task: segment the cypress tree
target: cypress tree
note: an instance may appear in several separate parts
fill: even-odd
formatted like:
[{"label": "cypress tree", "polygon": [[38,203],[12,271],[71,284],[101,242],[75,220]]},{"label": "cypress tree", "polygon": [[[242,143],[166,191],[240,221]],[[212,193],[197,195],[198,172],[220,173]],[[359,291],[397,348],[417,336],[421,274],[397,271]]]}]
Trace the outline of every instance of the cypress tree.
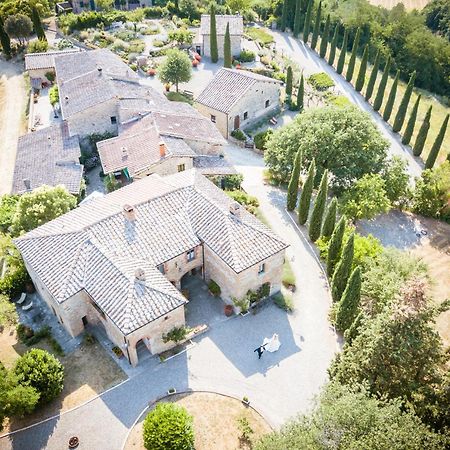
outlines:
[{"label": "cypress tree", "polygon": [[298,189],[302,156],[301,155],[301,151],[298,151],[294,161],[294,164],[290,180],[288,187],[287,198],[287,210],[292,211],[296,208],[298,193]]},{"label": "cypress tree", "polygon": [[31,7],[31,19],[33,23],[34,30],[39,40],[42,40],[47,41],[39,13],[35,5],[34,5],[32,6]]},{"label": "cypress tree", "polygon": [[315,175],[315,162],[313,159],[310,165],[307,177],[303,186],[300,198],[298,209],[298,219],[300,224],[303,225],[305,224],[308,218],[310,206],[311,196],[313,188]]},{"label": "cypress tree", "polygon": [[413,148],[413,152],[414,156],[420,156],[423,150],[424,146],[427,136],[430,125],[430,120],[432,108],[432,106],[430,106],[427,112],[424,120],[420,128]]},{"label": "cypress tree", "polygon": [[368,44],[366,44],[363,54],[359,71],[357,79],[355,85],[355,89],[358,93],[359,92],[361,91],[364,85],[367,66],[368,54]]},{"label": "cypress tree", "polygon": [[333,232],[335,225],[336,220],[337,204],[337,200],[334,196],[328,207],[325,217],[324,222],[322,227],[321,236],[326,238],[330,238]]},{"label": "cypress tree", "polygon": [[311,43],[311,49],[314,50],[317,44],[320,29],[321,17],[321,2],[320,0],[319,5],[317,10],[316,17],[313,32]]},{"label": "cypress tree", "polygon": [[2,19],[0,15],[0,42],[2,46],[3,52],[6,56],[8,59],[11,55],[11,48],[9,35],[5,32],[4,28],[4,24]]},{"label": "cypress tree", "polygon": [[362,29],[358,28],[356,34],[353,44],[351,56],[349,62],[346,73],[346,80],[350,83],[353,77],[356,59],[359,44],[360,38],[361,30]]},{"label": "cypress tree", "polygon": [[296,4],[294,21],[293,36],[297,38],[301,30],[302,25],[301,18],[301,10],[302,0],[296,0]]},{"label": "cypress tree", "polygon": [[314,242],[320,237],[322,225],[323,217],[325,209],[328,189],[328,172],[326,169],[322,177],[318,193],[316,197],[313,209],[311,216],[309,227],[309,235],[310,239]]},{"label": "cypress tree", "polygon": [[287,26],[288,8],[288,4],[289,0],[284,0],[283,5],[281,20],[281,31],[285,31]]},{"label": "cypress tree", "polygon": [[407,110],[412,93],[416,76],[416,72],[414,71],[410,78],[406,89],[400,105],[395,118],[393,126],[393,132],[399,132],[403,126],[406,115]]},{"label": "cypress tree", "polygon": [[309,0],[305,17],[303,29],[303,40],[306,44],[308,41],[311,23],[311,17],[313,4],[313,0]]},{"label": "cypress tree", "polygon": [[227,23],[226,30],[224,38],[224,67],[227,68],[231,68],[232,66],[231,44],[229,28],[229,23]]},{"label": "cypress tree", "polygon": [[328,13],[326,20],[324,30],[322,34],[322,38],[321,41],[319,54],[322,59],[326,56],[326,53],[328,45],[329,38],[330,24],[330,16]]},{"label": "cypress tree", "polygon": [[345,229],[346,221],[345,215],[344,217],[343,215],[335,227],[331,237],[328,249],[327,260],[327,274],[329,278],[332,278],[334,271],[335,266],[340,256],[342,246],[342,242]]},{"label": "cypress tree", "polygon": [[343,69],[344,67],[347,49],[348,41],[348,31],[345,29],[344,33],[343,42],[341,49],[341,52],[339,57],[338,60],[336,71],[338,74],[342,74]]},{"label": "cypress tree", "polygon": [[373,110],[378,111],[381,107],[384,97],[385,90],[389,73],[391,60],[390,62],[390,56],[389,56],[385,66],[383,74],[379,85],[378,88],[377,94],[373,104]]},{"label": "cypress tree", "polygon": [[347,284],[350,274],[352,267],[354,252],[354,232],[349,237],[343,249],[341,258],[335,269],[332,280],[331,286],[331,290],[333,301],[336,302],[340,300]]},{"label": "cypress tree", "polygon": [[410,116],[403,136],[402,139],[402,143],[406,145],[410,142],[414,129],[417,116],[418,108],[420,101],[421,97],[420,93],[417,98]]},{"label": "cypress tree", "polygon": [[372,70],[368,83],[366,90],[365,97],[366,101],[367,101],[372,97],[373,91],[377,77],[379,68],[380,54],[380,50],[378,50],[374,61]]},{"label": "cypress tree", "polygon": [[335,28],[331,43],[330,52],[328,58],[328,65],[333,66],[335,58],[336,50],[338,35],[339,28],[339,24],[337,24]]},{"label": "cypress tree", "polygon": [[359,310],[361,290],[361,270],[358,265],[351,274],[346,287],[337,308],[335,325],[337,330],[343,332],[350,328],[358,316]]},{"label": "cypress tree", "polygon": [[214,4],[211,4],[210,17],[210,50],[211,60],[213,63],[217,63],[218,59],[218,51],[217,36],[216,21]]},{"label": "cypress tree", "polygon": [[292,88],[293,78],[292,67],[290,66],[289,65],[287,69],[286,82],[286,89],[285,87],[286,94],[286,98],[290,100],[290,98],[292,94]]},{"label": "cypress tree", "polygon": [[387,123],[392,113],[393,106],[394,104],[397,91],[398,80],[399,78],[400,70],[397,70],[397,71],[388,99],[383,112],[383,118]]},{"label": "cypress tree", "polygon": [[442,144],[444,138],[448,123],[449,119],[449,114],[447,114],[441,126],[439,133],[436,138],[431,149],[425,164],[425,169],[429,169],[433,168]]},{"label": "cypress tree", "polygon": [[351,344],[354,339],[359,335],[360,328],[363,322],[364,314],[361,312],[359,312],[355,319],[349,328],[347,328],[344,334],[344,338],[347,344]]},{"label": "cypress tree", "polygon": [[299,86],[297,93],[297,108],[298,110],[302,110],[304,105],[304,78],[303,73],[302,73]]}]

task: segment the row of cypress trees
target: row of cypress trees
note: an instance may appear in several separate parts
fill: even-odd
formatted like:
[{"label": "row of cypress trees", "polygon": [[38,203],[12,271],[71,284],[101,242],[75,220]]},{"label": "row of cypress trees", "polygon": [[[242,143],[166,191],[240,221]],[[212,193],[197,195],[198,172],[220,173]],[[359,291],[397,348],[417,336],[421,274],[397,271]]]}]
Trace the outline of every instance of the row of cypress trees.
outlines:
[{"label": "row of cypress trees", "polygon": [[[292,103],[293,85],[293,74],[292,67],[288,65],[286,76],[285,90],[287,103]],[[302,110],[304,103],[304,77],[302,72],[297,92],[295,105],[297,110]]]}]

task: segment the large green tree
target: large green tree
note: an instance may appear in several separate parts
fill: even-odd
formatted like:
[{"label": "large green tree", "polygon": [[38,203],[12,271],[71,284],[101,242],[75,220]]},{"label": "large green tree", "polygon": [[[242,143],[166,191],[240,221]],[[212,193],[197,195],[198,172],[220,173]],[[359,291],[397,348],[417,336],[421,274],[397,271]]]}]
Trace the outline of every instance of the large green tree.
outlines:
[{"label": "large green tree", "polygon": [[338,302],[341,298],[347,284],[352,268],[354,253],[354,233],[352,233],[347,240],[342,251],[342,255],[337,265],[332,278],[331,288],[331,292],[332,296],[334,302]]},{"label": "large green tree", "polygon": [[325,170],[322,176],[321,182],[319,188],[314,204],[313,211],[312,210],[309,226],[309,235],[310,239],[314,242],[320,237],[322,227],[323,217],[325,210],[328,191],[328,172],[329,171]]},{"label": "large green tree", "polygon": [[224,54],[224,67],[227,68],[231,68],[232,66],[231,44],[231,41],[229,27],[229,23],[228,21],[226,28],[226,30],[224,38],[224,50],[223,48]]},{"label": "large green tree", "polygon": [[295,13],[294,22],[293,35],[294,37],[298,37],[298,36],[301,31],[303,23],[302,20],[302,9],[301,11],[302,4],[302,0],[296,0]]},{"label": "large green tree", "polygon": [[393,132],[399,132],[403,125],[406,116],[407,110],[412,93],[416,76],[416,72],[413,72],[410,78],[406,89],[400,105],[397,112],[394,122],[393,127]]},{"label": "large green tree", "polygon": [[331,42],[330,51],[328,58],[328,65],[333,66],[335,58],[336,52],[337,42],[339,30],[339,24],[336,24]]},{"label": "large green tree", "polygon": [[303,185],[301,193],[300,198],[298,209],[298,219],[300,224],[304,225],[308,219],[310,207],[311,197],[314,185],[315,173],[315,162],[313,159],[310,164],[307,177]]},{"label": "large green tree", "polygon": [[360,67],[355,85],[355,91],[360,92],[364,86],[367,67],[368,55],[368,45],[367,43],[364,49]]},{"label": "large green tree", "polygon": [[342,297],[337,306],[335,324],[337,330],[343,333],[352,325],[359,313],[359,309],[361,292],[361,269],[358,265],[352,272],[348,281]]},{"label": "large green tree", "polygon": [[297,100],[296,104],[297,108],[299,111],[303,110],[304,106],[304,76],[302,72],[301,76],[299,86],[297,93]]},{"label": "large green tree", "polygon": [[8,59],[11,55],[11,47],[9,35],[6,32],[4,27],[4,23],[2,18],[0,15],[0,43],[2,47],[2,51]]},{"label": "large green tree", "polygon": [[423,150],[428,133],[430,127],[430,123],[432,108],[432,104],[428,109],[423,122],[422,123],[418,133],[416,139],[413,149],[414,156],[420,156]]},{"label": "large green tree", "polygon": [[326,238],[326,239],[330,238],[334,230],[336,221],[337,207],[337,201],[336,197],[333,197],[327,209],[322,228],[321,233],[321,237]]},{"label": "large green tree", "polygon": [[288,182],[292,165],[298,150],[302,149],[304,165],[315,159],[319,176],[327,168],[332,174],[331,183],[334,191],[339,192],[349,187],[366,173],[377,173],[381,170],[386,157],[386,152],[388,144],[374,125],[371,119],[358,108],[354,106],[341,107],[331,106],[322,108],[308,110],[298,116],[289,124],[274,131],[268,142],[264,157],[269,170],[281,180]]},{"label": "large green tree", "polygon": [[213,3],[211,3],[210,12],[210,50],[211,60],[213,63],[217,63],[218,59],[218,50],[217,35],[216,20],[215,11],[215,7]]},{"label": "large green tree", "polygon": [[38,38],[38,39],[46,41],[46,37],[42,24],[40,15],[36,5],[32,5],[31,8],[31,21],[32,19],[34,29]]},{"label": "large green tree", "polygon": [[326,20],[323,32],[321,36],[320,50],[319,53],[320,57],[323,58],[326,56],[327,49],[328,45],[330,29],[330,14],[328,14]]},{"label": "large green tree", "polygon": [[418,109],[421,98],[421,94],[419,94],[414,105],[409,118],[406,126],[405,131],[402,137],[402,143],[406,145],[409,144],[412,136],[417,118]]},{"label": "large green tree", "polygon": [[25,45],[26,42],[29,38],[33,27],[32,22],[28,16],[21,14],[16,14],[18,15],[13,15],[6,18],[4,25],[6,33],[12,38],[16,38],[21,46]]},{"label": "large green tree", "polygon": [[380,58],[380,50],[378,50],[374,60],[370,77],[367,86],[365,94],[365,98],[367,102],[372,96],[376,80],[378,75]]},{"label": "large green tree", "polygon": [[175,84],[177,93],[179,89],[179,83],[187,82],[191,79],[192,71],[191,61],[186,53],[177,49],[171,49],[166,52],[166,56],[164,60],[158,68],[158,76],[163,83],[170,83]]},{"label": "large green tree", "polygon": [[343,215],[335,227],[333,232],[331,236],[330,242],[328,247],[328,251],[326,260],[327,264],[327,272],[329,279],[333,276],[336,264],[338,262],[341,252],[342,248],[342,244],[346,223],[346,219]]},{"label": "large green tree", "polygon": [[397,70],[389,95],[383,113],[383,118],[386,122],[390,119],[397,92],[397,87],[400,74],[400,70]]},{"label": "large green tree", "polygon": [[425,169],[431,169],[435,163],[444,139],[449,119],[449,114],[447,114],[442,124],[439,132],[434,142],[427,159],[425,165]]},{"label": "large green tree", "polygon": [[386,163],[381,173],[381,176],[384,181],[384,189],[388,198],[393,205],[400,205],[404,202],[407,202],[410,197],[410,177],[407,168],[408,164],[406,160],[399,156],[394,156]]},{"label": "large green tree", "polygon": [[389,75],[391,61],[389,56],[385,65],[382,77],[380,82],[378,86],[378,90],[373,104],[373,108],[376,112],[377,111],[381,108],[384,98],[386,86]]},{"label": "large green tree", "polygon": [[315,22],[314,24],[313,33],[311,41],[311,50],[315,50],[317,43],[319,35],[321,20],[321,14],[322,4],[320,0],[316,14]]},{"label": "large green tree", "polygon": [[337,64],[336,71],[338,74],[342,74],[345,63],[347,49],[348,41],[348,29],[345,29],[344,32],[343,42]]},{"label": "large green tree", "polygon": [[308,42],[311,24],[312,8],[313,8],[314,0],[308,0],[308,4],[303,27],[303,40],[306,44]]},{"label": "large green tree", "polygon": [[351,82],[353,78],[354,70],[356,61],[356,57],[358,52],[359,45],[361,32],[361,28],[358,28],[353,42],[351,57],[350,58],[346,73],[346,81]]},{"label": "large green tree", "polygon": [[291,97],[292,93],[293,81],[293,74],[292,67],[290,66],[288,66],[287,70],[286,81],[286,85],[285,89],[286,93],[286,101],[289,102],[290,102]]},{"label": "large green tree", "polygon": [[292,172],[290,181],[288,186],[287,199],[287,209],[292,212],[295,208],[297,203],[299,183],[300,174],[301,166],[301,152],[298,152],[294,161],[294,166]]}]

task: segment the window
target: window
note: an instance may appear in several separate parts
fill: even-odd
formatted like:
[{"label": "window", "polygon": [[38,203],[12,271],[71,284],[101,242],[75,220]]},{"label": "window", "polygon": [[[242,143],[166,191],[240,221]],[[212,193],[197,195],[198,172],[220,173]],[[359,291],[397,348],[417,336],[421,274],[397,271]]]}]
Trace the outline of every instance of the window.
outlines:
[{"label": "window", "polygon": [[161,264],[157,267],[159,271],[163,274],[165,274],[165,269],[164,264]]},{"label": "window", "polygon": [[270,99],[266,100],[265,104],[265,108],[268,108],[270,104],[270,100],[268,100]]},{"label": "window", "polygon": [[216,116],[214,115],[209,116],[211,117],[211,122],[216,123]]},{"label": "window", "polygon": [[248,112],[244,112],[243,119],[246,120],[248,119]]},{"label": "window", "polygon": [[110,117],[111,124],[117,124],[117,120],[116,116],[111,116],[113,117]]},{"label": "window", "polygon": [[263,263],[259,265],[258,274],[260,275],[265,273],[265,263]]},{"label": "window", "polygon": [[195,249],[193,249],[191,250],[186,253],[187,259],[188,262],[193,261],[195,258]]},{"label": "window", "polygon": [[176,167],[178,168],[178,172],[186,171],[185,170],[185,164],[180,164]]}]

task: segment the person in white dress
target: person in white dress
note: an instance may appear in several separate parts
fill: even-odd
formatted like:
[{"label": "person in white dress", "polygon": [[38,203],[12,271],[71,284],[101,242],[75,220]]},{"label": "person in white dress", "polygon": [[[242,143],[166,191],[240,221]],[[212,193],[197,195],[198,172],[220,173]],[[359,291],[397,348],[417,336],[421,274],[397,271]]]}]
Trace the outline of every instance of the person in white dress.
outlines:
[{"label": "person in white dress", "polygon": [[265,350],[270,352],[274,352],[278,350],[281,344],[279,340],[278,334],[274,333],[272,337],[273,338],[267,339],[269,338],[264,338],[263,345]]}]

